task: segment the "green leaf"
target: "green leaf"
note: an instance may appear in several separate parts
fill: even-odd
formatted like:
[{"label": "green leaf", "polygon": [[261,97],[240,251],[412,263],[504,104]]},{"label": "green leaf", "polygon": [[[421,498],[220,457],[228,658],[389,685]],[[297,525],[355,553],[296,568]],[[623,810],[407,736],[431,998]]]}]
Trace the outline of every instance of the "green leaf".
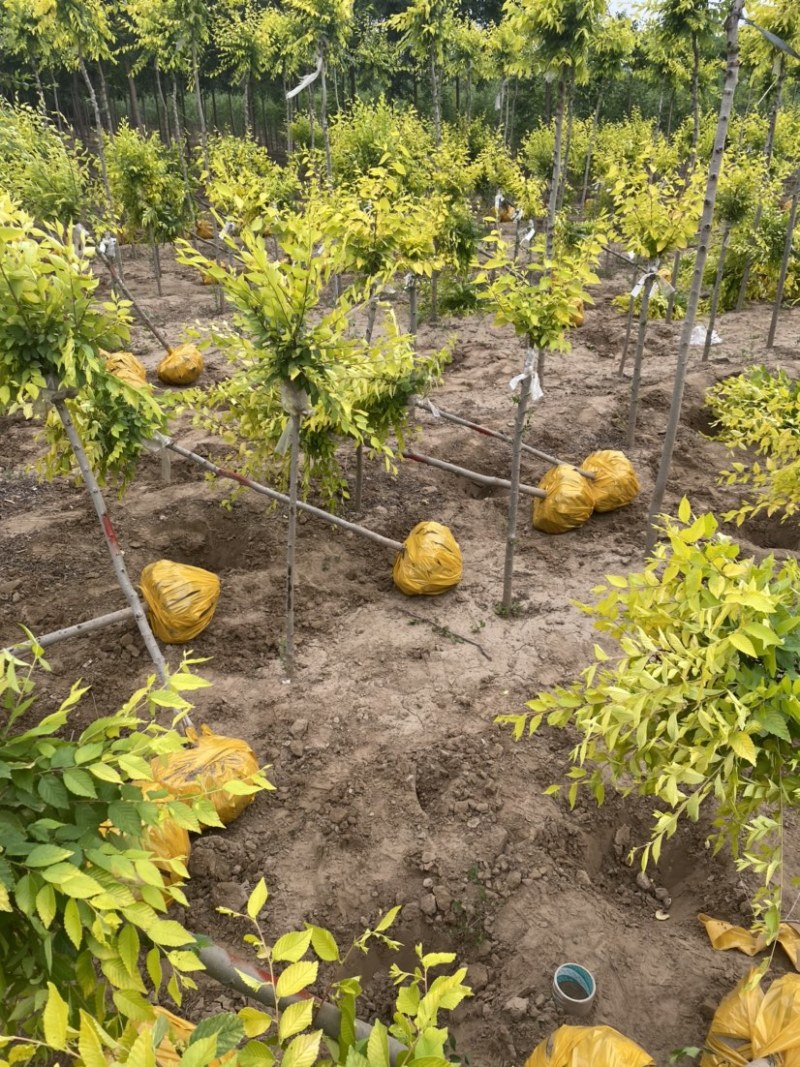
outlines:
[{"label": "green leaf", "polygon": [[681,523],[687,524],[691,518],[691,506],[687,498],[683,497],[679,505],[678,512],[678,517]]},{"label": "green leaf", "polygon": [[279,1022],[278,1036],[281,1043],[311,1026],[314,1012],[314,1000],[310,998],[301,1000],[289,1005],[281,1014]]},{"label": "green leaf", "polygon": [[48,996],[43,1015],[43,1022],[45,1039],[48,1045],[53,1049],[60,1051],[66,1050],[67,1045],[68,1007],[53,982],[47,982]]},{"label": "green leaf", "polygon": [[289,965],[278,978],[276,984],[276,995],[279,1000],[285,997],[294,995],[304,990],[316,980],[318,971],[318,963],[314,961],[301,961]]},{"label": "green leaf", "polygon": [[242,1049],[238,1054],[238,1063],[239,1067],[272,1067],[275,1061],[275,1056],[267,1045],[258,1041],[250,1040]]},{"label": "green leaf", "polygon": [[77,768],[68,768],[64,771],[63,780],[68,790],[74,794],[82,797],[96,799],[97,796],[94,784],[89,774],[84,770]]},{"label": "green leaf", "polygon": [[340,953],[336,942],[332,934],[326,929],[308,924],[306,924],[307,928],[311,931],[311,941],[313,949],[317,956],[322,960],[326,962],[338,962],[340,959]]},{"label": "green leaf", "polygon": [[294,1038],[285,1050],[282,1060],[282,1067],[313,1067],[318,1055],[322,1033],[322,1029],[308,1033],[303,1033]]},{"label": "green leaf", "polygon": [[237,1046],[245,1034],[244,1026],[240,1019],[233,1013],[225,1012],[202,1020],[195,1028],[188,1042],[190,1046],[199,1040],[212,1036],[216,1036],[216,1055],[220,1057]]},{"label": "green leaf", "polygon": [[757,658],[758,652],[750,639],[743,631],[739,630],[733,632],[729,635],[729,639],[732,645],[739,651],[750,657]]},{"label": "green leaf", "polygon": [[180,1062],[181,1067],[207,1067],[216,1056],[217,1037],[212,1034],[189,1044],[181,1057]]},{"label": "green leaf", "polygon": [[193,937],[177,922],[173,920],[157,920],[149,925],[146,931],[148,935],[156,944],[166,947],[183,947],[193,942]]},{"label": "green leaf", "polygon": [[115,1005],[120,1013],[134,1022],[145,1022],[155,1019],[153,1007],[140,992],[132,989],[115,989],[112,994]]},{"label": "green leaf", "polygon": [[382,916],[375,928],[375,932],[383,932],[390,928],[401,911],[402,905],[397,905],[389,910],[384,916]]},{"label": "green leaf", "polygon": [[139,937],[135,927],[131,924],[127,924],[122,928],[117,941],[117,950],[129,974],[133,977],[139,973],[138,962],[140,947]]},{"label": "green leaf", "polygon": [[64,914],[64,926],[67,934],[70,940],[76,949],[80,949],[83,936],[83,927],[80,916],[79,905],[75,899],[69,899],[65,907]]},{"label": "green leaf", "polygon": [[390,1062],[388,1032],[386,1027],[379,1020],[375,1020],[367,1044],[367,1058],[371,1067],[389,1067]]},{"label": "green leaf", "polygon": [[30,867],[48,867],[67,859],[73,855],[73,851],[50,844],[42,844],[33,848],[26,858],[26,865]]},{"label": "green leaf", "polygon": [[757,754],[754,744],[750,735],[744,732],[739,732],[731,735],[728,740],[731,747],[736,755],[741,758],[754,765],[757,763]]},{"label": "green leaf", "polygon": [[254,1038],[259,1036],[266,1032],[272,1024],[273,1020],[269,1015],[250,1006],[246,1006],[238,1011],[238,1016],[243,1025],[245,1036],[249,1038]]},{"label": "green leaf", "polygon": [[47,884],[42,887],[37,894],[36,899],[36,908],[43,924],[45,928],[49,928],[56,914],[56,902],[55,893],[52,885]]},{"label": "green leaf", "polygon": [[84,1067],[108,1067],[102,1044],[95,1028],[96,1022],[81,1008],[80,1015],[80,1022],[78,1042],[78,1048]]},{"label": "green leaf", "polygon": [[273,947],[272,954],[273,960],[277,962],[287,961],[296,962],[303,958],[311,942],[312,935],[310,929],[299,932],[292,932],[285,934],[278,939]]},{"label": "green leaf", "polygon": [[249,897],[247,905],[247,913],[250,918],[255,920],[264,907],[268,899],[268,890],[263,876],[254,888]]}]

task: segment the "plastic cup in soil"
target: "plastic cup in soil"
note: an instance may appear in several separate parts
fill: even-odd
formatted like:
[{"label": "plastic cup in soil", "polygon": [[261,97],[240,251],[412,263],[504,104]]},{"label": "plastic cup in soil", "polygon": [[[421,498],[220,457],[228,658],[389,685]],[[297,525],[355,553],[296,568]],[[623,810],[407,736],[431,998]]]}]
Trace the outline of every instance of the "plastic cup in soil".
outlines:
[{"label": "plastic cup in soil", "polygon": [[555,1004],[568,1014],[581,1017],[587,1016],[592,1010],[596,994],[596,982],[590,971],[581,965],[574,963],[567,963],[559,966],[554,973],[553,982],[553,997]]}]

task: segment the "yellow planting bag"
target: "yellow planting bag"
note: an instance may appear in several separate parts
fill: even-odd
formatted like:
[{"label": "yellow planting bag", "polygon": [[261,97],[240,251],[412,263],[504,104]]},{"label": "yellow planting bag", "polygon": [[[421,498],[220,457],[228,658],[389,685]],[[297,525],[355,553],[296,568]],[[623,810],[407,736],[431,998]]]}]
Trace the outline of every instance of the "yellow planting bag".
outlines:
[{"label": "yellow planting bag", "polygon": [[133,387],[140,388],[147,385],[146,372],[144,365],[131,352],[121,352],[113,353],[101,352],[104,357],[107,371]]},{"label": "yellow planting bag", "polygon": [[422,522],[417,524],[406,539],[394,562],[393,577],[396,586],[407,595],[438,595],[457,585],[461,579],[463,570],[461,550],[448,527],[436,522]]},{"label": "yellow planting bag", "polygon": [[203,631],[212,619],[220,593],[220,581],[216,575],[202,568],[161,560],[144,567],[140,579],[140,587],[147,605],[152,629],[158,639],[170,644],[180,644],[191,640]]},{"label": "yellow planting bag", "polygon": [[[719,951],[734,949],[738,950],[749,956],[755,956],[767,947],[767,941],[764,933],[755,934],[742,927],[733,925],[723,920],[718,920],[701,913],[697,917],[704,927],[713,948]],[[776,940],[782,947],[796,969],[800,970],[800,930],[797,925],[785,922],[780,924]]]},{"label": "yellow planting bag", "polygon": [[590,1064],[594,1067],[652,1067],[654,1060],[645,1050],[609,1026],[580,1027],[564,1025],[537,1046],[526,1062],[524,1067],[586,1067]]},{"label": "yellow planting bag", "polygon": [[700,1067],[741,1067],[757,1059],[774,1057],[773,1062],[781,1067],[796,1067],[800,1060],[800,975],[788,974],[772,982],[766,995],[757,980],[754,969],[741,980],[731,993],[722,1000],[713,1018],[706,1041],[707,1050],[700,1060]]},{"label": "yellow planting bag", "polygon": [[[174,1014],[161,1006],[155,1005],[153,1009],[157,1017],[162,1016],[168,1021],[167,1033],[155,1051],[155,1058],[157,1067],[178,1067],[184,1049],[195,1029],[195,1024]],[[210,1061],[209,1067],[217,1067],[231,1059],[234,1054],[233,1049],[221,1057]],[[136,1028],[140,1033],[143,1026],[143,1022],[136,1022]]]},{"label": "yellow planting bag", "polygon": [[153,760],[150,766],[155,779],[177,796],[184,798],[207,793],[222,822],[226,825],[234,820],[254,800],[254,794],[240,795],[226,792],[223,788],[226,782],[248,780],[260,769],[254,752],[245,741],[216,734],[206,726],[202,726],[199,737],[195,730],[187,730],[187,736],[193,743],[182,750]]},{"label": "yellow planting bag", "polygon": [[[167,816],[160,819],[158,825],[145,827],[142,842],[144,846],[152,851],[157,858],[153,862],[165,875],[168,883],[178,880],[179,876],[168,864],[160,861],[175,859],[181,860],[184,864],[188,862],[191,850],[191,845],[188,830],[180,825],[173,819]],[[151,799],[151,794],[163,791],[166,787],[163,783],[141,780],[131,783],[138,787],[146,799]],[[166,798],[156,798],[154,802],[160,805]]]},{"label": "yellow planting bag", "polygon": [[593,451],[580,466],[585,470],[595,474],[594,480],[586,479],[597,512],[607,512],[630,504],[638,495],[640,488],[638,478],[632,465],[622,451],[610,450]]},{"label": "yellow planting bag", "polygon": [[575,467],[564,463],[550,469],[539,482],[539,488],[547,492],[547,499],[534,499],[532,517],[533,526],[541,531],[554,534],[566,532],[582,525],[589,519],[594,509],[592,497],[589,485],[590,480],[579,474]]},{"label": "yellow planting bag", "polygon": [[214,231],[212,223],[210,220],[201,218],[197,220],[195,230],[197,237],[207,240],[212,240]]},{"label": "yellow planting bag", "polygon": [[194,383],[203,371],[204,365],[203,358],[196,346],[191,344],[183,344],[169,350],[168,354],[159,363],[157,369],[158,376],[161,381],[173,385],[186,385]]}]

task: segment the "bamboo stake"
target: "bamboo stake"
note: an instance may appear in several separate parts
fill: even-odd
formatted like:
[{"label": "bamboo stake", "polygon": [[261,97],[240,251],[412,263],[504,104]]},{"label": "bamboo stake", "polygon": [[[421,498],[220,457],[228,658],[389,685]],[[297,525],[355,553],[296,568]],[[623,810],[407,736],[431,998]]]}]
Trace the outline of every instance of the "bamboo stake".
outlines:
[{"label": "bamboo stake", "polygon": [[12,645],[2,650],[4,652],[20,651],[32,648],[35,643],[44,649],[61,641],[85,635],[118,623],[127,621],[133,618],[133,610],[129,607],[114,612],[99,616],[89,620],[45,634],[33,640],[29,640]]},{"label": "bamboo stake", "polygon": [[113,282],[130,302],[146,327],[163,348],[169,353],[170,346],[165,337],[154,324],[147,314],[138,304],[125,284],[121,280],[110,259],[103,254],[98,247],[97,254],[109,271]]},{"label": "bamboo stake", "polygon": [[688,362],[691,333],[694,327],[711,234],[718,183],[739,72],[739,23],[744,7],[744,0],[732,0],[725,26],[727,41],[727,63],[713,150],[709,167],[703,211],[699,227],[694,271],[680,340],[671,407],[658,473],[649,511],[646,552],[652,551],[657,536],[656,519],[660,513],[668,479],[679,425]]},{"label": "bamboo stake", "polygon": [[655,280],[654,276],[650,275],[645,280],[642,295],[632,382],[627,433],[627,446],[632,447],[634,443],[640,384],[643,352],[648,323],[647,314],[650,296]]},{"label": "bamboo stake", "polygon": [[776,293],[766,347],[770,350],[774,347],[774,342],[792,248],[800,198],[800,171],[797,172],[791,203],[790,213]]},{"label": "bamboo stake", "polygon": [[[428,411],[433,417],[443,419],[472,430],[479,434],[503,441],[509,444],[513,444],[513,438],[449,412],[435,406],[428,398],[416,401],[416,406],[422,410]],[[535,448],[523,442],[520,447],[525,452],[554,465],[559,465],[565,462],[553,455]],[[580,468],[576,468],[581,475],[593,481],[596,477],[596,473]]]},{"label": "bamboo stake", "polygon": [[[508,480],[480,474],[471,470],[412,451],[405,450],[399,454],[401,458],[411,460],[464,477],[480,485],[491,488],[511,489],[512,483]],[[544,490],[521,483],[517,490],[524,495],[541,499],[546,499],[548,494]]]},{"label": "bamboo stake", "polygon": [[166,663],[151,629],[139,597],[128,575],[118,541],[99,486],[90,467],[81,442],[63,398],[63,394],[54,391],[51,398],[71,446],[101,526],[117,580],[129,605],[146,648],[154,665],[161,685],[168,684],[169,674]]},{"label": "bamboo stake", "polygon": [[521,456],[521,445],[533,371],[534,348],[530,348],[526,353],[523,369],[523,376],[519,386],[512,447],[510,490],[509,501],[506,547],[505,551],[502,608],[507,615],[511,613],[512,605],[513,565],[517,537],[516,533],[520,482]]},{"label": "bamboo stake", "polygon": [[[285,505],[290,503],[289,496],[256,482],[248,477],[222,467],[163,436],[159,435],[158,440],[164,447],[201,467],[214,476],[232,480],[274,501]],[[298,499],[297,509],[311,515],[329,524],[364,537],[394,552],[399,552],[403,547],[402,543],[383,536],[356,524],[350,522]]]}]

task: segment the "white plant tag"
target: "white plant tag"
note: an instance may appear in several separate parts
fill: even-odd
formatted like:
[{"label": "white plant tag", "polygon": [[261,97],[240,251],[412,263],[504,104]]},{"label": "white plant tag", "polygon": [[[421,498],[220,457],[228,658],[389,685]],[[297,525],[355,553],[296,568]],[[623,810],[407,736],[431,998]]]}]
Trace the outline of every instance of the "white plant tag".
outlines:
[{"label": "white plant tag", "polygon": [[[695,346],[704,346],[705,344],[708,330],[706,326],[700,324],[695,325],[690,336],[690,345]],[[723,339],[718,335],[716,331],[712,331],[711,344],[716,345],[723,343]]]},{"label": "white plant tag", "polygon": [[316,69],[301,80],[301,82],[293,89],[286,93],[286,100],[291,100],[306,88],[312,84],[319,76],[321,72],[323,63],[323,58],[321,54],[317,54]]}]

